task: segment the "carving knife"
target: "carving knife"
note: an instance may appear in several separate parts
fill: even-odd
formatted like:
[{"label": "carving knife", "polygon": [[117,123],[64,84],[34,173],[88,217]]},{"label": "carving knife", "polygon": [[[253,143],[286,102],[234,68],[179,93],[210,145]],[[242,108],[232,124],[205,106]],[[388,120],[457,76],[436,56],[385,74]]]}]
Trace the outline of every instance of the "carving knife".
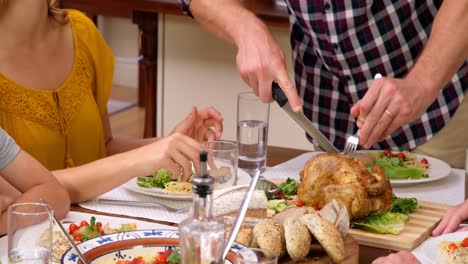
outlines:
[{"label": "carving knife", "polygon": [[318,143],[321,148],[327,152],[334,152],[339,153],[335,146],[324,136],[304,114],[303,112],[294,112],[291,107],[289,103],[287,98],[284,93],[276,82],[272,82],[272,95],[274,99],[283,110],[310,136]]}]

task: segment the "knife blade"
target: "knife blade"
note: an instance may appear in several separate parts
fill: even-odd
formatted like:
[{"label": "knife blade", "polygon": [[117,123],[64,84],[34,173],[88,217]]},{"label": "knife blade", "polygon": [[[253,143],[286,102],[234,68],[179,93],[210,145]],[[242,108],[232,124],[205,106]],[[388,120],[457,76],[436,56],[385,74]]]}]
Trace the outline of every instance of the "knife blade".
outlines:
[{"label": "knife blade", "polygon": [[327,152],[332,152],[339,153],[336,147],[322,134],[319,129],[315,127],[313,123],[304,115],[302,111],[300,112],[294,112],[291,107],[287,98],[282,90],[276,82],[272,82],[272,95],[274,99],[283,110],[310,136],[318,143],[321,148]]}]

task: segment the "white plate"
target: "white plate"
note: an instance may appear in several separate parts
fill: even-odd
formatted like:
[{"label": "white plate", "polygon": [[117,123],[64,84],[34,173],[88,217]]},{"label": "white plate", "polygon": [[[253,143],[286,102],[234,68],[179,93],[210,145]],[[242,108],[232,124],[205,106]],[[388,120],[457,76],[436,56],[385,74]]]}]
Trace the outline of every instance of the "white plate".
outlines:
[{"label": "white plate", "polygon": [[446,177],[450,175],[451,169],[449,165],[443,161],[429,156],[417,154],[412,154],[421,159],[424,158],[428,160],[429,164],[429,169],[425,172],[428,174],[428,178],[416,179],[390,179],[392,186],[401,186],[422,183],[436,181]]},{"label": "white plate", "polygon": [[[127,232],[117,233],[103,236],[86,241],[77,245],[78,247],[87,258],[92,258],[91,262],[114,264],[117,260],[130,260],[139,256],[145,256],[149,253],[156,255],[156,251],[162,251],[170,247],[175,246],[173,242],[162,242],[169,240],[173,241],[179,237],[179,233],[178,230],[154,229],[149,230],[142,230]],[[62,257],[61,264],[80,264],[78,256],[74,249],[69,249]],[[230,251],[234,253],[245,247],[235,242]],[[156,243],[160,246],[158,246],[154,243],[158,238],[161,242]],[[224,263],[233,263],[228,260]],[[149,250],[145,249],[145,247],[149,247]],[[231,254],[231,259],[233,258],[233,254]]]},{"label": "white plate", "polygon": [[440,253],[439,244],[444,241],[460,241],[467,237],[468,237],[468,232],[456,232],[436,237],[431,237],[428,239],[412,252],[418,259],[421,263],[426,264],[430,264],[443,263],[445,262],[445,258],[441,252]]},{"label": "white plate", "polygon": [[[156,197],[165,199],[178,200],[192,200],[192,194],[182,194],[170,192],[160,188],[145,188],[138,186],[137,182],[137,178],[135,178],[122,185],[127,189],[131,191]],[[238,169],[237,174],[237,185],[242,185],[249,184],[251,178],[244,170]]]}]

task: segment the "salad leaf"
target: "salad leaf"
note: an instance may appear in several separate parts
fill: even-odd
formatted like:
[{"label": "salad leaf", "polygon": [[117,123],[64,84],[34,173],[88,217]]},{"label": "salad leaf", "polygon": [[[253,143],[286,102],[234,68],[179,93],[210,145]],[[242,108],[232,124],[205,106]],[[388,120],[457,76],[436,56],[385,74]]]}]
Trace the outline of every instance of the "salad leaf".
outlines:
[{"label": "salad leaf", "polygon": [[169,264],[178,264],[182,263],[181,258],[181,253],[179,249],[175,250],[173,250],[171,254],[168,258],[167,260]]},{"label": "salad leaf", "polygon": [[160,188],[164,189],[166,184],[171,181],[174,181],[171,177],[172,174],[170,170],[166,169],[158,169],[153,176],[141,176],[137,178],[137,185],[141,187],[148,188]]},{"label": "salad leaf", "polygon": [[170,170],[166,169],[160,169],[155,172],[155,173],[153,182],[155,187],[161,188],[165,188],[165,184],[171,181],[172,181],[171,175],[172,175]]},{"label": "salad leaf", "polygon": [[398,157],[383,156],[374,160],[374,164],[380,165],[384,171],[385,175],[390,179],[417,179],[426,178],[429,176],[423,172],[425,171],[415,168],[410,168],[405,166],[402,159]]},{"label": "salad leaf", "polygon": [[267,208],[270,209],[274,210],[277,214],[278,213],[282,211],[283,211],[288,208],[288,204],[287,204],[286,200],[282,199],[277,199],[275,200],[269,200],[267,203]]},{"label": "salad leaf", "polygon": [[396,213],[387,211],[385,212],[377,212],[369,214],[368,216],[360,220],[350,222],[352,228],[357,228],[377,233],[384,234],[389,234],[398,235],[403,229],[405,225],[409,218],[406,214],[400,213]]},{"label": "salad leaf", "polygon": [[399,213],[408,214],[412,212],[418,208],[419,206],[416,198],[399,198],[395,196],[392,199],[392,204],[390,210],[392,212]]},{"label": "salad leaf", "polygon": [[287,179],[287,180],[279,185],[279,189],[286,195],[293,195],[297,194],[297,190],[299,185],[294,179],[288,178]]}]

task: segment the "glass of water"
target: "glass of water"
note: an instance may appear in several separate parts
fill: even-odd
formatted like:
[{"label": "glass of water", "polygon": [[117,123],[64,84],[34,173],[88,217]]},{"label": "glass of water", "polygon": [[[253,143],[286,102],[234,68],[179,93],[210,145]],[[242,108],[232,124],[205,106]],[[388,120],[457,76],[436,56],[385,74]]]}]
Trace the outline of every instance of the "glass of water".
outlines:
[{"label": "glass of water", "polygon": [[236,263],[239,264],[276,264],[278,263],[278,259],[277,257],[272,251],[264,249],[256,248],[246,248],[242,249],[236,253]]},{"label": "glass of water", "polygon": [[208,174],[214,178],[215,178],[215,188],[222,188],[230,186],[235,185],[237,181],[238,155],[238,147],[236,143],[229,141],[220,140],[216,141],[209,141],[202,144],[202,149],[207,152],[208,160]]},{"label": "glass of water", "polygon": [[49,208],[46,204],[40,203],[18,203],[10,206],[8,210],[8,249],[9,263],[46,264],[51,263],[52,233],[53,233],[53,210]]},{"label": "glass of water", "polygon": [[269,115],[269,104],[262,103],[260,100],[253,92],[243,92],[238,94],[237,109],[237,139],[239,150],[239,168],[245,170],[249,175],[253,176],[259,170],[264,173],[266,166],[267,148]]}]

